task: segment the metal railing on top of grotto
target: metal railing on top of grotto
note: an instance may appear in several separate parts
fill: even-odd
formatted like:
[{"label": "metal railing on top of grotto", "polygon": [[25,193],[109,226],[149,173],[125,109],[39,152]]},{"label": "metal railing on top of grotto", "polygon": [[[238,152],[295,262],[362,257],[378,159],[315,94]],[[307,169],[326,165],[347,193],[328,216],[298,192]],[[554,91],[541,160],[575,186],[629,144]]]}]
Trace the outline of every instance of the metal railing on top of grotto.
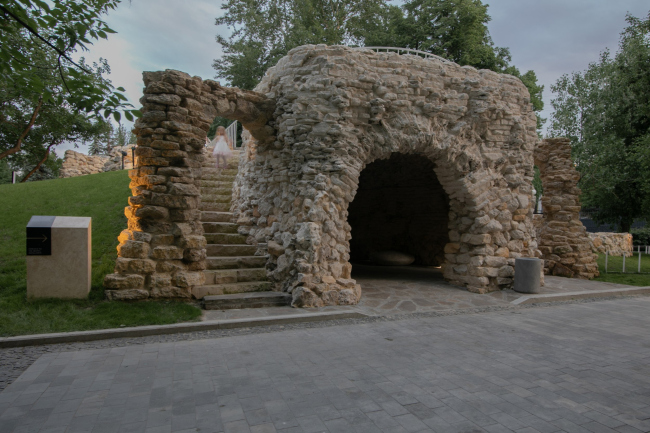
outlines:
[{"label": "metal railing on top of grotto", "polygon": [[396,47],[372,46],[365,46],[361,47],[352,47],[355,49],[367,49],[372,50],[378,53],[383,52],[395,52],[399,54],[407,54],[421,56],[427,59],[434,59],[442,61],[444,63],[453,63],[450,61],[442,57],[423,51],[413,49]]}]

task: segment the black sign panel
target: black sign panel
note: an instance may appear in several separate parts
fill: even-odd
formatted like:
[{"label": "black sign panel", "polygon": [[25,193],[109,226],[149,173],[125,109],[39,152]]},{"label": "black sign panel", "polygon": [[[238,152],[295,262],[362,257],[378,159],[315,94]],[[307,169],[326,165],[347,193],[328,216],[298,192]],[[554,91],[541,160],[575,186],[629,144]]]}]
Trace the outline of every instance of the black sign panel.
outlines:
[{"label": "black sign panel", "polygon": [[27,227],[27,255],[51,255],[51,227]]},{"label": "black sign panel", "polygon": [[51,227],[54,221],[55,217],[43,216],[33,216],[28,224],[26,228],[26,255],[51,255]]}]

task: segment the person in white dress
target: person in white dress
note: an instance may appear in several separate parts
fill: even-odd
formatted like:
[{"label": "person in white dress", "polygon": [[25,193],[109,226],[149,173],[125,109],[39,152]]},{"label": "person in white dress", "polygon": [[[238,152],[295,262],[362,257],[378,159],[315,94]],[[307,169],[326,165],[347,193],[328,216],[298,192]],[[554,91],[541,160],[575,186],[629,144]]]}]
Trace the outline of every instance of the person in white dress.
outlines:
[{"label": "person in white dress", "polygon": [[[210,144],[215,146],[212,152],[216,159],[216,168],[219,169],[228,168],[228,160],[232,155],[232,143],[230,139],[226,136],[226,130],[222,125],[217,128],[216,134],[214,138]],[[223,166],[221,166],[220,161],[223,160]]]}]

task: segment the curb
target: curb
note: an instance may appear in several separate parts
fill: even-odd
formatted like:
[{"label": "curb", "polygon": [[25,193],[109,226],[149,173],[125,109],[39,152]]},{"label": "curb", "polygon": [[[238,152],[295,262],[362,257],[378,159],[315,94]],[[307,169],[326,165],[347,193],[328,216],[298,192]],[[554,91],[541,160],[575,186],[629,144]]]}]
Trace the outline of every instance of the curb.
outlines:
[{"label": "curb", "polygon": [[0,338],[0,348],[11,348],[50,344],[82,342],[116,338],[131,338],[181,333],[264,326],[346,319],[362,318],[369,317],[359,312],[323,312],[321,313],[307,313],[245,319],[216,320],[210,321],[135,327],[62,333],[40,334]]},{"label": "curb", "polygon": [[521,305],[548,302],[568,301],[578,299],[597,298],[617,296],[624,296],[650,294],[650,287],[631,287],[629,288],[597,290],[590,290],[553,294],[536,294],[523,296],[511,302],[511,305]]}]

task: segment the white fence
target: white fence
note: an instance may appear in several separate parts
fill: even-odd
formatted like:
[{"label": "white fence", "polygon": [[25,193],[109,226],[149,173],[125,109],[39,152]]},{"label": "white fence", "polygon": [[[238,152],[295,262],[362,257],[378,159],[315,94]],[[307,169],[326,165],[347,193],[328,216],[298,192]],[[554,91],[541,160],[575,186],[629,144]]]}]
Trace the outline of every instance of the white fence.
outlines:
[{"label": "white fence", "polygon": [[229,125],[226,129],[226,135],[230,140],[233,146],[233,149],[237,147],[237,126],[238,122],[235,120],[234,122]]},{"label": "white fence", "polygon": [[[633,252],[631,253],[623,253],[622,258],[622,273],[629,273],[631,272],[626,272],[626,259],[629,254],[631,267],[634,267],[634,263],[633,260],[635,255],[637,256],[636,269],[636,273],[642,273],[642,259],[642,254],[648,255],[650,250],[650,246],[637,246],[639,245],[633,247]],[[608,249],[605,253],[605,273],[619,273],[619,271],[609,272],[609,252]],[[650,273],[648,272],[643,272],[644,273]],[[631,273],[634,273],[632,270]]]},{"label": "white fence", "polygon": [[353,47],[356,49],[367,49],[372,50],[376,52],[395,52],[399,54],[405,54],[416,55],[422,57],[426,59],[434,59],[442,61],[444,63],[451,63],[449,60],[431,53],[418,50],[405,48],[395,47],[373,46],[366,47]]}]

